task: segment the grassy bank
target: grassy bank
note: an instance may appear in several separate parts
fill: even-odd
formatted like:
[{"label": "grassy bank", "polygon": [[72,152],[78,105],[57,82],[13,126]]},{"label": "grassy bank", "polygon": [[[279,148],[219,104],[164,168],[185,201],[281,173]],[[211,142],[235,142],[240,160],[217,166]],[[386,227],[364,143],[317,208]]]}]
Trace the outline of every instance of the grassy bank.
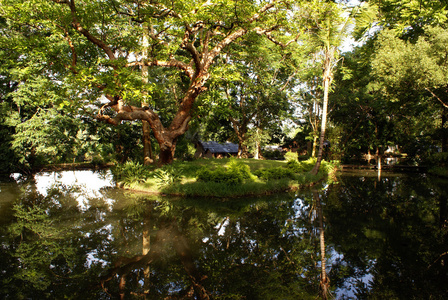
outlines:
[{"label": "grassy bank", "polygon": [[160,169],[145,167],[140,164],[131,162],[117,166],[112,170],[115,179],[122,187],[137,191],[152,193],[185,196],[197,196],[226,198],[269,194],[288,191],[311,185],[325,178],[335,169],[333,164],[323,162],[320,173],[312,176],[309,172],[314,165],[315,160],[311,159],[302,162],[294,161],[284,161],[241,159],[202,159],[188,162],[177,161]]}]

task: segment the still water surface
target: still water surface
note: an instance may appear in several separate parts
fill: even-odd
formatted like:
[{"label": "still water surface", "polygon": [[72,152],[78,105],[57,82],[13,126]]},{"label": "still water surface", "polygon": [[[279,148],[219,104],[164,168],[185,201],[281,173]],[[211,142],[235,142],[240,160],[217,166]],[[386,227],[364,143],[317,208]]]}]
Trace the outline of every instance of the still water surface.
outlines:
[{"label": "still water surface", "polygon": [[341,174],[338,184],[294,193],[255,198],[221,201],[206,198],[192,199],[162,198],[115,189],[109,172],[69,171],[37,174],[33,177],[23,177],[18,174],[0,180],[0,299],[290,299],[316,299],[319,295],[321,258],[320,233],[324,232],[326,256],[326,269],[330,282],[331,296],[337,299],[448,299],[448,246],[447,209],[448,181],[419,174],[384,174],[379,180],[376,173]]}]

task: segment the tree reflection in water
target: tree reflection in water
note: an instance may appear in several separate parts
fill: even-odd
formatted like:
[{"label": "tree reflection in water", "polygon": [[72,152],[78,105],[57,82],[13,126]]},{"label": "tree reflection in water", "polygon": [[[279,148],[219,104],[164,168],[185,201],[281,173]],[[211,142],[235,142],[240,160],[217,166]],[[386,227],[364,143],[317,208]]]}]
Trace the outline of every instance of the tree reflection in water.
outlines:
[{"label": "tree reflection in water", "polygon": [[[229,200],[160,198],[128,193],[110,188],[100,189],[101,196],[83,194],[83,186],[54,185],[42,194],[33,187],[33,182],[9,182],[14,190],[23,189],[15,198],[1,204],[1,297],[7,299],[28,298],[114,299],[314,299],[320,294],[322,298],[329,294],[329,288],[337,298],[376,298],[389,297],[401,299],[428,298],[440,299],[446,295],[446,203],[446,184],[429,181],[424,177],[385,177],[378,183],[375,177],[342,177],[341,183],[317,194],[310,191],[272,196],[266,198]],[[77,201],[82,193],[85,206]]]}]

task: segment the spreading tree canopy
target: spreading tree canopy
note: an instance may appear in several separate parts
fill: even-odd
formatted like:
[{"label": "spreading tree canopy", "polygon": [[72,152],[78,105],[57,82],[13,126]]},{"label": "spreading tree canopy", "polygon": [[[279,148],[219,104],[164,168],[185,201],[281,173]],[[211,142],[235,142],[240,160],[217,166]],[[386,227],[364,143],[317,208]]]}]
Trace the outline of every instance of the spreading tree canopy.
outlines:
[{"label": "spreading tree canopy", "polygon": [[[207,84],[217,59],[225,48],[251,32],[265,37],[277,45],[285,46],[299,38],[301,31],[290,26],[309,16],[299,8],[300,1],[283,0],[253,1],[199,1],[92,0],[80,0],[24,1],[0,0],[0,14],[6,21],[12,47],[19,53],[14,70],[15,81],[22,83],[17,90],[17,96],[34,94],[34,101],[49,101],[61,108],[82,111],[94,111],[93,104],[97,106],[96,118],[115,125],[125,120],[144,120],[148,122],[160,147],[160,163],[164,164],[172,161],[178,137],[186,132],[198,96],[209,88]],[[176,83],[174,88],[167,89],[163,82]]]}]

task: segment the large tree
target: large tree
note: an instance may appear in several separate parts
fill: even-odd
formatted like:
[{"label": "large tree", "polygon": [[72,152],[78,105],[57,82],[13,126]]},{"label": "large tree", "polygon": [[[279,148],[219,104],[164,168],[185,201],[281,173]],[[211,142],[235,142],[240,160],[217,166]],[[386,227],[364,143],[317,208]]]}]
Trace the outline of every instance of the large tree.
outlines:
[{"label": "large tree", "polygon": [[418,110],[411,110],[408,108],[433,107],[433,114],[426,116],[432,119],[436,113],[441,121],[439,124],[442,143],[441,147],[444,152],[448,150],[448,136],[446,129],[448,110],[448,61],[447,54],[448,31],[440,27],[424,27],[425,33],[417,39],[415,43],[401,39],[392,32],[384,30],[379,36],[377,43],[378,48],[372,62],[373,71],[381,84],[381,92],[391,101],[399,102],[402,110],[407,110],[410,116],[418,114]]},{"label": "large tree", "polygon": [[[172,162],[177,140],[187,129],[197,97],[206,90],[215,60],[227,46],[251,32],[263,35],[278,44],[287,44],[286,39],[296,40],[298,32],[283,38],[275,36],[276,31],[291,23],[291,15],[287,12],[293,2],[298,5],[298,1],[279,0],[265,1],[147,1],[115,0],[105,1],[83,0],[22,1],[0,0],[0,13],[15,30],[21,34],[21,63],[52,81],[54,86],[60,87],[58,100],[61,107],[78,107],[87,110],[94,101],[102,100],[102,106],[96,117],[111,124],[119,124],[124,120],[143,120],[149,123],[155,138],[160,146],[160,164]],[[169,106],[153,96],[160,82],[176,77],[177,89],[169,91],[170,95],[163,100],[170,100]],[[30,52],[38,53],[39,57],[32,66],[27,61]],[[151,72],[141,72],[145,66],[155,69]],[[161,114],[168,106],[170,110],[166,116]],[[142,78],[142,74],[155,77]],[[26,82],[29,78],[21,78]]]},{"label": "large tree", "polygon": [[316,6],[316,9],[324,13],[318,14],[322,18],[315,18],[315,27],[310,32],[310,41],[315,44],[317,51],[316,56],[320,57],[322,69],[322,82],[323,96],[321,122],[321,128],[319,138],[319,147],[316,164],[311,171],[312,174],[317,174],[320,167],[323,153],[324,141],[327,123],[327,116],[330,88],[334,77],[333,70],[337,64],[339,52],[338,47],[340,47],[347,34],[349,19],[343,17],[342,10],[340,6],[330,2],[320,6]]},{"label": "large tree", "polygon": [[294,87],[298,65],[305,60],[298,54],[297,47],[289,47],[285,49],[281,47],[272,47],[272,43],[252,34],[245,42],[234,45],[226,50],[227,56],[232,62],[233,75],[226,78],[217,84],[223,98],[217,106],[226,117],[230,120],[239,145],[239,157],[248,157],[249,140],[253,140],[255,158],[260,146],[259,136],[263,136],[262,132],[268,132],[280,128],[282,119],[287,115],[290,109],[287,92]]}]

